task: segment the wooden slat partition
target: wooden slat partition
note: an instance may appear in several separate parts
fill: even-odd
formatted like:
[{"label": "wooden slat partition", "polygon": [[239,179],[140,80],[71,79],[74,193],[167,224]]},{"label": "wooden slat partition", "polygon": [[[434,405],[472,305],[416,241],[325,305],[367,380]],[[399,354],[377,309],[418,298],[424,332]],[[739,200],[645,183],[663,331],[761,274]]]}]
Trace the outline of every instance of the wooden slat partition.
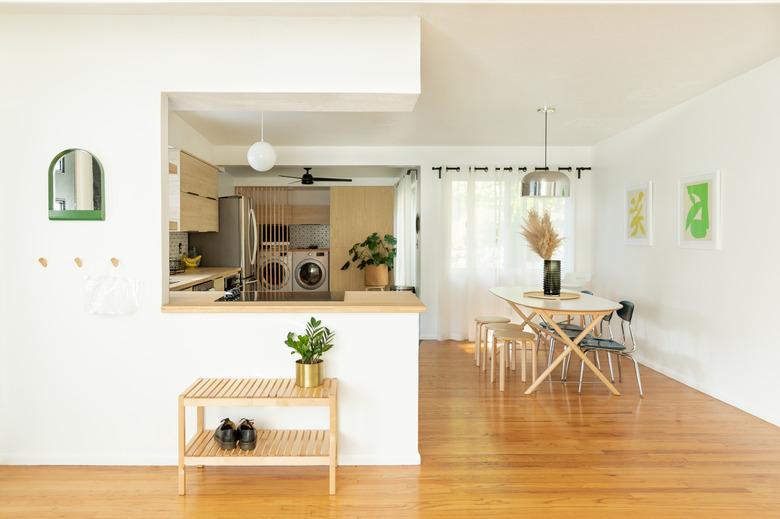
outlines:
[{"label": "wooden slat partition", "polygon": [[274,291],[284,286],[285,281],[284,272],[274,268],[263,269],[262,256],[266,253],[273,255],[289,254],[289,234],[285,235],[282,230],[284,226],[289,226],[291,213],[288,201],[288,189],[283,187],[251,186],[235,186],[235,194],[252,198],[260,232],[259,270],[258,275],[259,280],[258,291]]}]

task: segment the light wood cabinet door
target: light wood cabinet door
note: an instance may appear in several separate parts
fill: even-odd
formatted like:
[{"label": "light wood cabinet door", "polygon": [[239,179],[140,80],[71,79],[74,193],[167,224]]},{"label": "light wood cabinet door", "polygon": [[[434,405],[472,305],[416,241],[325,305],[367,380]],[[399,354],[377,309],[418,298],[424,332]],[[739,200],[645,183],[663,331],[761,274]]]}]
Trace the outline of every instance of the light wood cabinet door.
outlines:
[{"label": "light wood cabinet door", "polygon": [[330,194],[330,226],[331,234],[330,257],[330,291],[364,290],[364,272],[351,265],[347,271],[340,271],[341,266],[349,259],[348,250],[354,243],[362,241],[374,231],[381,235],[394,233],[394,187],[332,187]]},{"label": "light wood cabinet door", "polygon": [[217,200],[203,197],[186,193],[181,193],[181,210],[180,231],[188,231],[213,232],[218,231],[219,211],[219,205]]},{"label": "light wood cabinet door", "polygon": [[180,189],[182,194],[193,194],[208,198],[217,199],[218,195],[218,176],[219,170],[215,167],[185,152],[181,152],[180,179]]},{"label": "light wood cabinet door", "polygon": [[291,205],[291,213],[290,224],[328,224],[330,220],[330,208],[326,205]]}]

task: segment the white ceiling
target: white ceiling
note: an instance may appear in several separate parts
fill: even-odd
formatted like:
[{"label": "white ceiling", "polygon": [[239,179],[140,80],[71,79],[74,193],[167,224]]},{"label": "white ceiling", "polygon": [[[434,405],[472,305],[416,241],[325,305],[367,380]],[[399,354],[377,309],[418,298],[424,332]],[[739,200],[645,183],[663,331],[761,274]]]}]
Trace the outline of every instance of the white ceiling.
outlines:
[{"label": "white ceiling", "polygon": [[[311,174],[316,177],[350,178],[356,176],[380,178],[399,178],[404,170],[402,168],[387,166],[314,166],[306,165],[306,167],[311,167]],[[286,175],[299,177],[305,173],[304,166],[276,166],[267,172],[259,173],[249,166],[237,165],[223,167],[225,172],[236,178],[254,178],[260,176],[269,176]]]},{"label": "white ceiling", "polygon": [[[401,176],[408,168],[402,168],[386,166],[318,166],[312,166],[311,174],[315,177],[338,178],[352,178],[352,183],[315,181],[314,187],[346,186],[391,186],[396,184]],[[254,170],[250,166],[234,165],[224,167],[224,172],[231,177],[232,184],[245,186],[249,185],[280,186],[292,185],[296,180],[278,176],[282,175],[300,177],[304,172],[303,166],[276,166],[267,172],[260,173]]]},{"label": "white ceiling", "polygon": [[[95,0],[79,4],[49,3],[5,5],[1,10],[125,13],[315,16],[416,15],[422,19],[422,95],[411,113],[276,112],[266,114],[266,139],[277,145],[535,145],[543,142],[542,121],[535,108],[548,102],[559,109],[550,120],[550,143],[554,145],[589,145],[625,129],[780,55],[780,4],[668,4],[664,2],[621,4],[499,4],[329,3],[178,2],[130,4]],[[216,145],[247,145],[257,139],[257,116],[252,112],[181,112],[182,117]]]},{"label": "white ceiling", "polygon": [[[279,145],[533,145],[543,143],[543,121],[535,109],[546,102],[559,108],[550,121],[550,143],[557,145],[588,145],[619,132],[780,55],[780,5],[407,5],[317,6],[316,13],[417,14],[422,17],[422,93],[413,113],[321,113],[291,112],[266,114],[266,140]],[[257,116],[249,112],[181,112],[181,116],[216,145],[245,145],[257,140]],[[293,12],[294,6],[275,7],[273,11]]]}]

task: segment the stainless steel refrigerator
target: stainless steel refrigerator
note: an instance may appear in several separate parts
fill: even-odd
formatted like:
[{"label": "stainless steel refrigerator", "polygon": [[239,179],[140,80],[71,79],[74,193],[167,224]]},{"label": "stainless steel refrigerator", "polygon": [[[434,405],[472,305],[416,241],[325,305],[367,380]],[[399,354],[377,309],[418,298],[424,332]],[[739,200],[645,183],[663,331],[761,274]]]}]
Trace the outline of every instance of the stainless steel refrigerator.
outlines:
[{"label": "stainless steel refrigerator", "polygon": [[202,256],[201,267],[239,267],[241,271],[241,289],[257,290],[257,275],[258,227],[252,199],[247,196],[236,196],[219,197],[219,232],[193,232],[189,234],[189,246],[194,246]]}]

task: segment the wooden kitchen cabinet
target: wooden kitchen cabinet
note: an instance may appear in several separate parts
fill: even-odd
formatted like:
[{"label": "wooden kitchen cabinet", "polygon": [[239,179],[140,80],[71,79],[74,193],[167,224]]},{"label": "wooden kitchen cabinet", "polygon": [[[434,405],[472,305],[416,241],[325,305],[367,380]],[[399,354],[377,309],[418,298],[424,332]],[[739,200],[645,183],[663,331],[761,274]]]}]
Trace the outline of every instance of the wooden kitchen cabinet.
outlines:
[{"label": "wooden kitchen cabinet", "polygon": [[180,198],[181,210],[180,226],[179,231],[193,231],[206,232],[218,230],[218,201],[187,193],[182,193]]},{"label": "wooden kitchen cabinet", "polygon": [[290,224],[330,224],[330,209],[328,205],[291,205],[291,213]]},{"label": "wooden kitchen cabinet", "polygon": [[181,193],[188,193],[211,199],[216,200],[218,196],[218,179],[217,177],[219,172],[217,168],[183,151],[181,153]]},{"label": "wooden kitchen cabinet", "polygon": [[184,151],[178,150],[169,150],[169,230],[176,231],[194,231],[205,232],[218,231],[219,217],[218,188],[218,178],[219,170],[214,166]]}]

